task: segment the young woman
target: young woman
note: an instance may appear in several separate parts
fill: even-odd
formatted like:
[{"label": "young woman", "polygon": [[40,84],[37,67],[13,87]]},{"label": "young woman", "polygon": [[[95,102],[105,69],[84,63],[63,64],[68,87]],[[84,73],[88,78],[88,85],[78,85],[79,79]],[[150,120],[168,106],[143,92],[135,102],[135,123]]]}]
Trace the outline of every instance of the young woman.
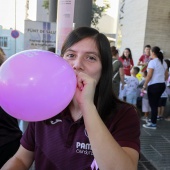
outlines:
[{"label": "young woman", "polygon": [[121,61],[123,65],[124,74],[128,76],[131,76],[130,71],[131,69],[134,65],[133,61],[132,56],[131,50],[129,48],[125,48],[125,49],[122,56],[120,57],[119,58],[120,62]]},{"label": "young woman", "polygon": [[48,120],[40,122],[30,123],[22,139],[20,148],[16,154],[1,170],[29,169],[29,168],[34,160],[36,169],[75,170],[91,170],[91,165],[95,158],[99,169],[104,170],[123,169],[136,170],[139,158],[140,146],[139,138],[140,134],[140,128],[139,117],[134,107],[118,100],[112,93],[112,59],[110,45],[106,37],[93,28],[84,27],[80,27],[71,32],[68,36],[62,48],[61,53],[62,57],[71,65],[74,70],[77,77],[77,88],[71,103],[69,105],[63,112]]},{"label": "young woman", "polygon": [[164,58],[163,54],[160,49],[160,48],[156,46],[151,49],[151,56],[152,60],[149,62],[148,67],[148,72],[145,83],[144,82],[143,91],[144,91],[148,85],[147,94],[148,92],[148,98],[151,109],[151,121],[150,121],[146,124],[143,125],[144,128],[155,129],[157,128],[156,123],[157,123],[158,107],[160,98],[166,87],[165,82],[167,80],[168,76],[167,64],[166,63],[163,58]]}]

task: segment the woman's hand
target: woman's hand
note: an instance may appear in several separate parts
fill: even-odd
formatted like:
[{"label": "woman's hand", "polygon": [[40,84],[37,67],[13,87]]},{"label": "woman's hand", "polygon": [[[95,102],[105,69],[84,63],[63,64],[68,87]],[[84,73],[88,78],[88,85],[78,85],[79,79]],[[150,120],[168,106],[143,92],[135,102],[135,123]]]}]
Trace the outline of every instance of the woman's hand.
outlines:
[{"label": "woman's hand", "polygon": [[78,72],[80,73],[77,73],[77,86],[76,90],[75,97],[77,101],[80,106],[81,107],[85,107],[90,104],[94,104],[94,96],[97,83],[95,79],[92,78],[86,74],[82,72]]},{"label": "woman's hand", "polygon": [[141,91],[143,94],[146,90],[146,89],[144,85],[143,88],[142,87]]}]

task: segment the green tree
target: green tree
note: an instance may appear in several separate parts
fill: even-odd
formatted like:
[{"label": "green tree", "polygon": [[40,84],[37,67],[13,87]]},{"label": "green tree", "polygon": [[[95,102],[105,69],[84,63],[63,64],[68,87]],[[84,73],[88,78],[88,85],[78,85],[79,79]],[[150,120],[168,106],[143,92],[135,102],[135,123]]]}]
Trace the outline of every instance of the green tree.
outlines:
[{"label": "green tree", "polygon": [[92,9],[92,16],[91,23],[96,29],[98,22],[99,24],[99,19],[102,18],[102,17],[108,8],[110,8],[110,5],[107,3],[104,4],[104,6],[99,6],[96,4],[96,0],[93,0]]},{"label": "green tree", "polygon": [[43,5],[42,5],[45,9],[49,9],[49,0],[44,0],[43,3]]},{"label": "green tree", "polygon": [[[96,29],[98,22],[99,24],[99,19],[104,15],[104,11],[105,13],[107,9],[110,8],[110,5],[107,3],[104,4],[104,6],[100,6],[96,5],[96,0],[93,0],[92,9],[91,23]],[[43,5],[42,5],[45,9],[49,9],[49,0],[44,0],[43,3]]]}]

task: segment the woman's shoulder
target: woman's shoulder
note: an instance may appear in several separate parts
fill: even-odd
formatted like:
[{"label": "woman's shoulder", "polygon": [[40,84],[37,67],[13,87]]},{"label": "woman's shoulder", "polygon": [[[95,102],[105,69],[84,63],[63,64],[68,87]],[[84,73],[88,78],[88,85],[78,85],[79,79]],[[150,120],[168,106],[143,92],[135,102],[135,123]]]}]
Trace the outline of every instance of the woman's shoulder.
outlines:
[{"label": "woman's shoulder", "polygon": [[157,63],[156,57],[155,59],[151,59],[148,64],[148,67],[153,65]]},{"label": "woman's shoulder", "polygon": [[118,112],[125,113],[130,111],[131,113],[135,113],[136,115],[137,111],[137,110],[135,106],[125,102],[124,102],[120,103],[120,104],[118,108]]},{"label": "woman's shoulder", "polygon": [[112,122],[123,121],[127,120],[130,121],[129,118],[131,119],[132,117],[136,117],[137,122],[139,118],[139,113],[136,107],[128,103],[124,102],[119,102],[121,103],[118,103],[117,107],[114,113],[113,119],[111,120]]},{"label": "woman's shoulder", "polygon": [[119,108],[112,120],[110,120],[110,124],[107,125],[108,128],[111,133],[116,141],[118,142],[121,147],[129,147],[134,149],[140,152],[140,143],[139,139],[140,135],[140,118],[137,110],[134,106],[127,103],[121,103]]}]

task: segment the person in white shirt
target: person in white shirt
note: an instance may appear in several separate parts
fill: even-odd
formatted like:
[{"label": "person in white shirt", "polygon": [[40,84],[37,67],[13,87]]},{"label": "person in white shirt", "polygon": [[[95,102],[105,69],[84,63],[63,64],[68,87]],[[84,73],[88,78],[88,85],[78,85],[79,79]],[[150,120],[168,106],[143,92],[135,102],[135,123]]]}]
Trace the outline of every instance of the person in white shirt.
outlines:
[{"label": "person in white shirt", "polygon": [[149,62],[148,67],[148,73],[143,88],[143,92],[146,88],[148,84],[148,90],[147,90],[149,102],[151,109],[151,121],[149,121],[145,124],[143,124],[143,127],[146,128],[152,129],[156,129],[157,127],[156,122],[157,124],[158,107],[159,101],[162,94],[165,90],[166,85],[165,84],[165,80],[167,80],[168,76],[167,64],[165,63],[163,54],[159,47],[156,46],[151,49],[151,54],[152,60]]}]

